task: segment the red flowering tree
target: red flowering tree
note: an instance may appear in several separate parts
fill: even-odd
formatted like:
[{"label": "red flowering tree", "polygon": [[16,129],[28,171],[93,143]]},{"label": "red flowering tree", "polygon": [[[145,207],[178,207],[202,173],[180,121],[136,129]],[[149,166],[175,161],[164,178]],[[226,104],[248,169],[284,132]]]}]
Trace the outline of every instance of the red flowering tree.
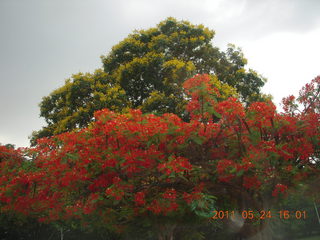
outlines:
[{"label": "red flowering tree", "polygon": [[[60,219],[68,220],[78,218],[85,224],[102,224],[106,226],[112,226],[113,230],[122,231],[123,223],[133,220],[137,217],[144,216],[152,221],[156,217],[164,217],[164,221],[157,221],[158,229],[162,229],[160,235],[172,234],[171,224],[167,224],[169,220],[180,218],[193,211],[199,215],[210,217],[213,207],[213,197],[206,191],[199,178],[200,167],[192,165],[187,157],[187,148],[193,142],[200,138],[192,131],[196,125],[189,125],[173,114],[166,114],[160,117],[152,115],[144,115],[138,110],[133,110],[130,114],[120,115],[105,109],[95,114],[96,121],[90,128],[74,133],[65,133],[50,139],[42,139],[33,151],[37,154],[35,161],[38,169],[45,173],[42,179],[42,186],[38,186],[36,197],[44,209],[40,221],[56,221]],[[23,208],[29,209],[30,205]]]},{"label": "red flowering tree", "polygon": [[[300,99],[305,109],[296,114],[292,97],[287,100],[284,113],[278,113],[272,102],[254,102],[246,110],[236,98],[231,98],[218,102],[220,92],[212,83],[208,75],[198,75],[184,82],[184,87],[191,98],[187,107],[191,117],[191,122],[185,122],[172,113],[159,116],[151,114],[143,114],[138,110],[133,110],[128,114],[118,114],[105,109],[95,113],[95,122],[89,127],[76,132],[71,132],[48,138],[41,139],[36,147],[29,150],[33,159],[32,168],[20,171],[16,180],[3,179],[0,199],[3,205],[2,209],[10,209],[25,214],[32,214],[44,222],[61,221],[68,222],[76,220],[89,227],[106,228],[122,232],[128,224],[139,219],[147,219],[158,229],[158,239],[172,239],[176,227],[187,218],[199,216],[208,220],[214,209],[258,210],[270,208],[278,198],[286,195],[298,184],[306,180],[312,180],[319,175],[317,149],[319,142],[319,117],[318,104],[319,78],[313,81],[314,88],[302,90]],[[244,222],[239,234],[244,237],[257,233],[264,227],[266,222],[255,218]],[[8,194],[13,189],[19,189],[19,193]]]}]

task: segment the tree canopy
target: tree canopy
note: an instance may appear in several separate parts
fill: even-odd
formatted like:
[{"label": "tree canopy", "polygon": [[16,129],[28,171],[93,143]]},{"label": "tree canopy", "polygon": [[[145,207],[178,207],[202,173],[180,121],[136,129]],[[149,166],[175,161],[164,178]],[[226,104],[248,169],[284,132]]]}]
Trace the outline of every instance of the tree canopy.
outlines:
[{"label": "tree canopy", "polygon": [[40,116],[45,118],[47,125],[38,132],[34,132],[31,141],[34,145],[39,138],[56,134],[87,126],[93,120],[93,111],[106,108],[119,112],[123,112],[130,108],[140,108],[144,113],[149,112],[157,114],[174,113],[184,119],[188,118],[185,108],[187,101],[186,96],[183,91],[182,84],[185,80],[198,73],[212,74],[212,78],[225,92],[225,97],[238,94],[241,101],[246,104],[264,97],[260,90],[266,80],[252,70],[246,70],[247,61],[244,57],[242,51],[230,44],[225,52],[211,44],[215,33],[202,25],[194,25],[186,21],[178,21],[173,18],[169,18],[152,28],[145,30],[135,31],[126,38],[113,47],[107,55],[102,57],[104,71],[98,70],[92,74],[86,74],[80,73],[72,76],[72,78],[66,81],[65,85],[52,92],[49,96],[44,97],[40,105]]},{"label": "tree canopy", "polygon": [[[210,40],[213,38],[214,32],[202,26],[197,27],[187,23],[180,23],[171,18],[160,24],[155,28],[135,32],[112,48],[112,51],[106,56],[102,58],[105,71],[111,73],[112,77],[124,88],[128,95],[130,100],[135,108],[143,104],[147,104],[150,97],[159,99],[158,95],[163,93],[162,98],[159,102],[167,101],[168,97],[173,96],[172,101],[178,98],[178,102],[184,99],[181,95],[181,84],[186,78],[190,77],[197,71],[201,72],[205,71],[209,73],[210,69],[205,69],[207,65],[200,62],[207,62],[207,58],[212,54],[217,54],[218,49],[210,48]],[[165,104],[165,107],[176,113],[177,102],[173,102],[172,106]]]},{"label": "tree canopy", "polygon": [[[188,78],[196,74],[203,73],[216,75],[220,81],[229,85],[237,89],[242,100],[247,103],[253,100],[257,100],[261,93],[260,89],[264,84],[265,80],[252,70],[247,71],[245,68],[247,61],[244,57],[241,50],[230,44],[225,52],[212,45],[212,42],[215,32],[201,25],[194,25],[186,21],[178,21],[173,18],[169,18],[158,24],[157,27],[146,30],[136,31],[118,44],[113,47],[111,52],[102,58],[105,71],[109,73],[115,81],[117,81],[126,92],[134,108],[142,105],[142,109],[147,108],[148,104],[153,101],[154,96],[158,93],[162,93],[163,97],[162,101],[168,102],[168,97],[174,95],[179,103],[183,100],[181,84]],[[166,112],[170,112],[180,114],[179,110],[168,106]],[[160,98],[156,98],[157,103],[161,103]],[[173,102],[173,106],[178,105]]]},{"label": "tree canopy", "polygon": [[92,74],[88,73],[84,74],[83,73],[75,74],[69,79],[65,80],[65,85],[53,91],[49,96],[43,97],[42,101],[40,104],[40,116],[46,119],[47,126],[43,127],[40,131],[34,132],[30,143],[35,144],[37,139],[88,126],[88,123],[93,122],[93,113],[97,110],[108,108],[118,112],[120,112],[126,107],[130,106],[126,99],[125,92],[119,85],[108,81],[108,74],[99,69]]},{"label": "tree canopy", "polygon": [[[189,98],[186,108],[190,113],[191,121],[183,121],[178,115],[167,113],[162,115],[144,114],[138,109],[121,114],[105,109],[95,112],[95,121],[88,127],[75,132],[68,132],[39,140],[38,145],[27,150],[28,155],[33,161],[23,161],[13,149],[0,147],[1,171],[0,205],[2,213],[31,216],[41,222],[63,224],[97,230],[102,229],[123,234],[133,225],[146,224],[153,229],[153,239],[172,239],[175,233],[190,219],[208,223],[215,210],[233,209],[238,212],[250,209],[256,213],[262,209],[270,209],[275,202],[306,181],[313,181],[319,178],[319,158],[316,150],[319,145],[319,101],[320,77],[315,79],[301,91],[299,100],[304,107],[298,112],[289,110],[293,101],[285,101],[285,112],[279,114],[272,102],[252,102],[247,109],[239,100],[233,97],[218,101],[221,92],[213,85],[209,75],[197,75],[184,82],[185,93]],[[260,232],[269,221],[252,215],[252,218],[243,218],[243,224],[237,233],[238,237],[247,238]]]}]

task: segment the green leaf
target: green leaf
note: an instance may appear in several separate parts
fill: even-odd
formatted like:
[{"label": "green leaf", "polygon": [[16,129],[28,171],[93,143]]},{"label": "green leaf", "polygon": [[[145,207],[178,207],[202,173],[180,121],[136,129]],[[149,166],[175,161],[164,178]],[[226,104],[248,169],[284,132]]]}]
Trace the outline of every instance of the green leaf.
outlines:
[{"label": "green leaf", "polygon": [[209,107],[207,111],[212,114],[216,117],[218,118],[222,118],[221,114],[215,111],[216,110],[212,107]]},{"label": "green leaf", "polygon": [[260,137],[260,132],[258,131],[252,131],[249,137],[250,137],[250,139],[254,145],[258,144],[259,141],[260,143],[261,135]]},{"label": "green leaf", "polygon": [[192,135],[189,139],[198,144],[198,145],[202,145],[205,139],[203,138],[205,137],[201,137],[196,135]]},{"label": "green leaf", "polygon": [[243,169],[241,170],[235,174],[237,175],[235,176],[239,177],[243,175],[244,171]]},{"label": "green leaf", "polygon": [[67,153],[66,156],[71,159],[74,160],[78,160],[79,157],[78,154],[75,154]]},{"label": "green leaf", "polygon": [[230,173],[236,173],[237,169],[236,168],[232,168],[230,171]]}]

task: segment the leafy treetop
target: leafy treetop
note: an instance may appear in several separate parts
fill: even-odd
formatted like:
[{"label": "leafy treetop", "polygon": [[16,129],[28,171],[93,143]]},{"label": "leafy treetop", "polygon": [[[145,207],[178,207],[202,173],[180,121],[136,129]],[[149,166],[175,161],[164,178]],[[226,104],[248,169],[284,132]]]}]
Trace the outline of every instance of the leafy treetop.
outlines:
[{"label": "leafy treetop", "polygon": [[136,31],[118,44],[113,47],[111,52],[102,58],[105,70],[125,91],[134,108],[142,106],[142,111],[149,110],[149,105],[155,101],[159,108],[151,108],[163,112],[169,112],[181,114],[182,107],[179,103],[183,102],[183,90],[180,85],[188,78],[199,73],[215,74],[221,82],[226,83],[235,88],[239,93],[242,101],[248,103],[254,100],[258,100],[261,95],[260,89],[266,81],[253,70],[245,70],[246,61],[241,50],[230,44],[225,53],[211,43],[214,36],[215,32],[201,25],[194,25],[186,21],[178,21],[173,18],[169,18],[154,27],[147,30]]},{"label": "leafy treetop", "polygon": [[211,74],[212,80],[224,90],[224,98],[233,95],[238,92],[240,100],[245,103],[264,98],[260,91],[265,82],[263,78],[252,70],[247,71],[245,67],[247,62],[241,50],[232,45],[224,52],[213,46],[211,42],[214,36],[214,31],[210,30],[202,25],[194,25],[186,21],[178,21],[173,18],[169,18],[154,27],[147,30],[136,31],[118,44],[113,47],[111,52],[102,58],[104,69],[104,73],[101,69],[92,74],[74,74],[71,79],[67,80],[64,86],[54,91],[48,96],[44,97],[40,105],[40,116],[45,118],[47,125],[38,132],[34,132],[31,140],[32,144],[36,144],[36,139],[88,126],[93,119],[93,112],[100,109],[107,108],[119,112],[124,112],[130,108],[138,108],[145,112],[157,114],[174,113],[185,120],[189,118],[185,110],[187,99],[182,87],[183,81],[198,73],[206,73]]}]

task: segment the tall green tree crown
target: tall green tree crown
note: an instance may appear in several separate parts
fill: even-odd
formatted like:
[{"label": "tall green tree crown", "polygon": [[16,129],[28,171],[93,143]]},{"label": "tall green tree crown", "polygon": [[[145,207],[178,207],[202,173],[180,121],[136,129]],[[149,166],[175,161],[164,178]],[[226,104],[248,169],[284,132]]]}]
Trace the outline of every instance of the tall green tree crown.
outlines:
[{"label": "tall green tree crown", "polygon": [[107,55],[102,56],[103,70],[99,69],[93,74],[85,74],[81,73],[74,75],[61,87],[52,92],[49,96],[44,97],[40,105],[40,116],[45,118],[47,125],[38,132],[34,132],[31,141],[34,145],[38,138],[49,136],[87,126],[93,119],[94,111],[104,108],[108,108],[112,110],[122,112],[129,108],[139,108],[144,112],[151,112],[159,114],[168,112],[176,114],[187,120],[185,109],[187,99],[182,87],[183,82],[194,75],[204,73],[210,74],[212,79],[226,95],[221,98],[237,94],[244,104],[263,98],[260,90],[266,80],[252,70],[246,70],[247,61],[244,57],[242,51],[230,44],[225,52],[211,45],[215,32],[201,25],[194,25],[186,21],[178,21],[173,18],[168,18],[160,23],[156,27],[145,30],[135,31],[126,38],[113,47]]}]

